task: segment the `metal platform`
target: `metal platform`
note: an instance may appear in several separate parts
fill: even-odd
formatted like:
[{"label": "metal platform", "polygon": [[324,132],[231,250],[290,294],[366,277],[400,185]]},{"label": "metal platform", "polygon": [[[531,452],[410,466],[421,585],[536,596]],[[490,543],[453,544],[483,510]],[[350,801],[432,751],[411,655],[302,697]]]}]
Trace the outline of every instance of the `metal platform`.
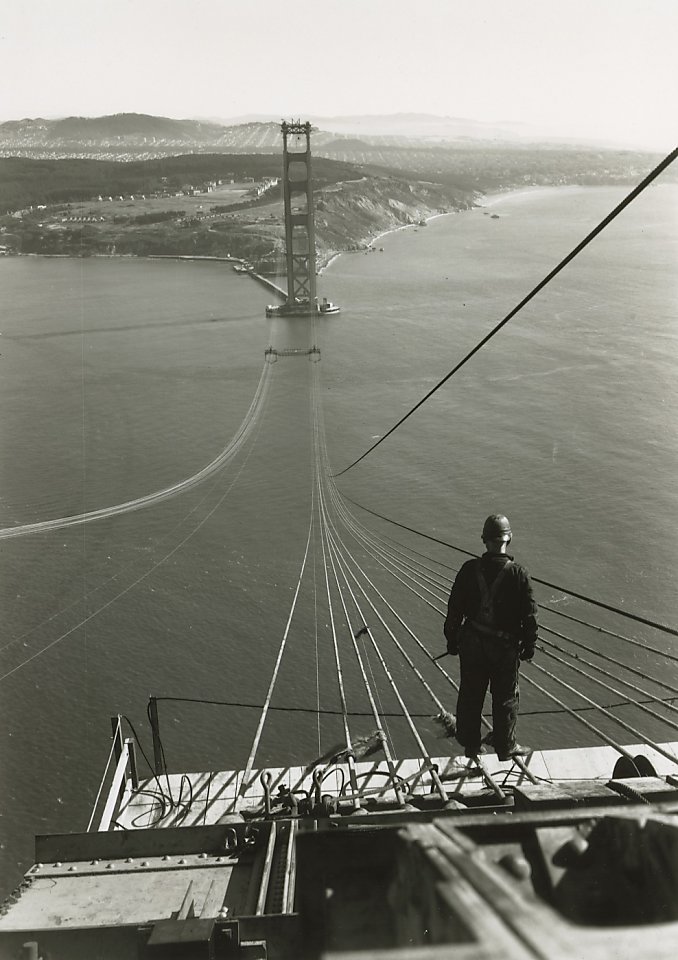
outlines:
[{"label": "metal platform", "polygon": [[[128,781],[112,826],[124,830],[217,824],[235,814],[266,814],[267,796],[272,814],[285,812],[279,798],[290,794],[301,799],[329,797],[350,807],[352,774],[349,764],[341,763],[322,771],[297,766],[252,770],[246,781],[244,771],[223,771],[161,775],[140,781],[137,789]],[[512,761],[499,761],[494,753],[482,757],[484,769],[501,789],[538,798],[550,806],[590,802],[623,803],[626,796],[610,786],[619,754],[613,747],[534,751],[520,766]],[[392,772],[385,761],[355,763],[354,772],[361,791],[358,806],[366,811],[387,807],[398,809],[408,804],[444,806],[432,774],[432,767],[420,760],[406,759],[395,762]],[[450,804],[458,803],[461,809],[478,804],[494,792],[474,761],[461,757],[439,757],[432,761]],[[677,775],[677,767],[661,754],[643,744],[632,744],[625,748],[632,756],[645,756],[658,777],[629,780],[632,789],[663,799],[677,791],[665,778]],[[670,752],[678,752],[678,742],[661,745]],[[402,787],[399,798],[391,775]],[[174,806],[168,810],[168,797]]]}]

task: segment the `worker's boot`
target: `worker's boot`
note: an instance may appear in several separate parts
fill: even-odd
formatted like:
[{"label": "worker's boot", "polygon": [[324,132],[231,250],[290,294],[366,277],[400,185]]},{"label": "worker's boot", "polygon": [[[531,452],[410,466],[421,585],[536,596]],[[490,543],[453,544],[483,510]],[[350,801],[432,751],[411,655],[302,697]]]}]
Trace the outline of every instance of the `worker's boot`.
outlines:
[{"label": "worker's boot", "polygon": [[503,752],[497,751],[497,756],[500,761],[505,761],[517,757],[522,757],[527,756],[533,752],[531,747],[515,744],[513,747]]}]

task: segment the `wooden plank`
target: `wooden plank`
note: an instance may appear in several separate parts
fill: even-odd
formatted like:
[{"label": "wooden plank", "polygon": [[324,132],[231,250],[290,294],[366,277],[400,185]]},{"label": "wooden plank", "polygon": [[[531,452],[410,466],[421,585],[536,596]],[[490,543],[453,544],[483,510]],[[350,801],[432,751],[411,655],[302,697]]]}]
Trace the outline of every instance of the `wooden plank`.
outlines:
[{"label": "wooden plank", "polygon": [[[435,889],[445,909],[440,918],[443,931],[446,926],[450,935],[455,932],[456,936],[448,949],[459,940],[464,941],[472,938],[478,943],[491,948],[491,955],[509,960],[523,960],[534,955],[527,951],[493,908],[493,904],[480,895],[474,884],[465,877],[441,848],[441,842],[446,840],[434,826],[421,824],[408,826],[400,832],[405,842],[412,842],[440,880],[435,882]],[[426,870],[416,882],[422,893],[426,890]],[[445,911],[449,918],[446,924]]]},{"label": "wooden plank", "polygon": [[484,780],[486,784],[492,791],[500,803],[506,802],[506,795],[493,777],[488,767],[479,755],[475,760],[481,771]]},{"label": "wooden plank", "polygon": [[608,787],[614,791],[618,792],[628,800],[633,801],[633,794],[637,793],[649,800],[656,801],[678,799],[678,782],[673,784],[657,777],[617,778],[608,782]]},{"label": "wooden plank", "polygon": [[554,910],[540,901],[525,901],[520,885],[502,870],[486,861],[479,847],[474,853],[469,850],[467,844],[460,843],[456,835],[442,831],[435,825],[434,829],[438,835],[435,841],[440,851],[473,886],[478,893],[535,956],[547,960],[572,957],[574,951],[572,937],[569,928]]},{"label": "wooden plank", "polygon": [[[465,878],[457,875],[454,879],[438,884],[438,891],[441,899],[449,911],[460,915],[468,926],[478,945],[488,952],[484,955],[508,960],[534,960],[534,954],[521,943],[503,921]],[[457,959],[457,944],[449,944],[447,950],[454,949],[453,957]]]},{"label": "wooden plank", "polygon": [[601,803],[613,805],[618,805],[624,802],[623,798],[608,788],[605,783],[597,780],[585,780],[554,783],[524,784],[514,789],[514,802],[516,811],[534,809],[540,807],[553,809],[583,805],[589,806]]},{"label": "wooden plank", "polygon": [[254,913],[261,916],[264,912],[270,877],[277,834],[277,825],[275,821],[270,821],[270,830],[265,854],[259,881],[259,890]]},{"label": "wooden plank", "polygon": [[[271,798],[276,798],[280,786],[314,795],[313,772],[301,766],[253,770],[244,788],[242,782],[243,772],[234,770],[186,774],[191,784],[193,802],[190,810],[165,811],[163,819],[163,795],[169,792],[177,799],[181,788],[182,774],[160,775],[160,789],[155,777],[142,781],[138,792],[132,792],[127,784],[116,819],[127,829],[142,829],[148,825],[165,826],[169,823],[188,825],[223,822],[230,812],[236,797],[240,797],[242,808],[252,810],[263,805],[264,791],[260,778],[262,772],[271,773]],[[525,759],[527,769],[534,779],[582,780],[608,782],[619,754],[613,747],[598,747],[534,752]],[[486,789],[473,763],[462,757],[433,757],[449,799],[453,802],[483,794]],[[366,795],[384,801],[394,801],[396,797],[386,764],[381,760],[355,763],[357,782]],[[500,762],[494,754],[485,754],[482,762],[502,790],[530,784],[530,777],[512,760]],[[431,792],[431,776],[422,758],[409,758],[395,762],[396,773],[409,781],[409,787],[420,796]],[[624,748],[633,755],[643,754],[663,775],[677,778],[670,785],[678,785],[678,775],[670,760],[643,744],[633,744]],[[348,764],[339,764],[328,769],[322,785],[322,792],[337,797],[341,795],[342,784],[351,782]],[[661,745],[672,752],[678,753],[678,742]],[[591,793],[598,795],[598,787],[592,786]]]},{"label": "wooden plank", "polygon": [[296,837],[298,830],[298,821],[293,820],[289,822],[289,827],[285,851],[285,861],[283,886],[282,913],[292,913],[294,909],[296,870]]},{"label": "wooden plank", "polygon": [[99,831],[107,831],[109,828],[120,799],[121,794],[126,773],[129,753],[129,743],[126,741],[123,746],[119,757],[109,791],[105,807],[98,828]]}]

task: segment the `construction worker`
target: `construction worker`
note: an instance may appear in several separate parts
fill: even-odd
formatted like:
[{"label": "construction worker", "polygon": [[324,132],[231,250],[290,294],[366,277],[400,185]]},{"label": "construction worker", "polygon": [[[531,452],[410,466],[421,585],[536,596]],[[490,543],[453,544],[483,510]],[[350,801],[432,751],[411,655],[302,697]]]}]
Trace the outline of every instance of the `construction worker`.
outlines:
[{"label": "construction worker", "polygon": [[457,706],[456,735],[467,757],[476,757],[481,751],[481,718],[488,682],[492,696],[493,732],[485,741],[492,743],[500,760],[527,755],[531,749],[516,743],[516,729],[519,701],[519,662],[533,659],[538,632],[536,609],[528,572],[506,552],[512,538],[509,520],[501,514],[493,514],[486,519],[481,534],[486,550],[482,557],[465,562],[458,573],[451,591],[444,628],[448,654],[460,657],[460,686]]}]

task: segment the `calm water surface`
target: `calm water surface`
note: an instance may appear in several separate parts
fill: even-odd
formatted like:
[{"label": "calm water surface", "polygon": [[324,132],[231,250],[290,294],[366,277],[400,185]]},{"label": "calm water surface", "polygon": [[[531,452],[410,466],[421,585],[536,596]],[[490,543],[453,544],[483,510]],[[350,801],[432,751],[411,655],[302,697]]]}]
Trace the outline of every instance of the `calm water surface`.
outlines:
[{"label": "calm water surface", "polygon": [[[197,488],[152,507],[88,524],[2,540],[0,576],[4,612],[0,651],[0,842],[0,885],[8,889],[30,861],[34,833],[84,830],[106,758],[109,715],[124,713],[147,740],[144,708],[148,694],[262,702],[289,611],[309,528],[312,494],[309,388],[314,365],[299,357],[275,363],[266,403],[245,453]],[[673,529],[678,518],[677,288],[678,186],[660,186],[647,192],[376,452],[338,481],[341,491],[370,508],[470,551],[479,548],[478,529],[485,514],[501,509],[513,520],[515,554],[540,578],[662,622],[675,623]],[[265,347],[308,346],[305,324],[262,319],[267,291],[221,264],[154,261],[1,259],[0,355],[0,529],[69,516],[143,497],[190,477],[220,454],[246,416],[261,374]],[[341,303],[343,314],[318,325],[322,401],[333,468],[345,467],[412,406],[623,197],[620,190],[566,188],[509,194],[485,207],[383,237],[374,253],[342,256],[322,276],[320,292]],[[178,770],[237,766],[247,757],[259,713],[252,710],[183,705],[162,707],[170,765]],[[316,672],[319,558],[312,555],[276,693],[278,703],[337,706],[331,671],[322,655]],[[341,735],[333,718],[279,714],[267,725],[259,756],[263,764],[310,758]],[[556,715],[529,717],[538,700],[524,696],[526,734],[537,747],[589,741]],[[417,609],[404,594],[401,604],[432,651],[441,649],[439,616]],[[460,555],[411,538],[418,548],[456,567]],[[559,600],[563,594],[543,588],[541,602]],[[413,709],[426,707],[413,692]],[[352,708],[364,708],[357,690]]]}]

